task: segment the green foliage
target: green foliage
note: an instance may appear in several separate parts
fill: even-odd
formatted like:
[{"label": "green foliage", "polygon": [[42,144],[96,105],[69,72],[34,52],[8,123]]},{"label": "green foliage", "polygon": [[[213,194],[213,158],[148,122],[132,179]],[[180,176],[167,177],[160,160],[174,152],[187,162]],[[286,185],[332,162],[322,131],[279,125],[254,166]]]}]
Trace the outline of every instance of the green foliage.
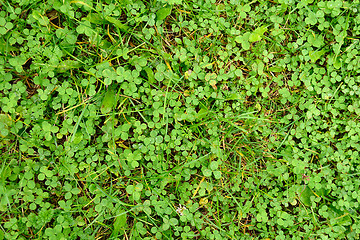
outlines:
[{"label": "green foliage", "polygon": [[360,0],[349,1],[293,0],[260,1],[170,0],[146,1],[139,0],[105,1],[26,1],[0,1],[0,239],[276,239],[358,239],[360,235],[359,215],[360,211],[359,150],[360,74]]}]

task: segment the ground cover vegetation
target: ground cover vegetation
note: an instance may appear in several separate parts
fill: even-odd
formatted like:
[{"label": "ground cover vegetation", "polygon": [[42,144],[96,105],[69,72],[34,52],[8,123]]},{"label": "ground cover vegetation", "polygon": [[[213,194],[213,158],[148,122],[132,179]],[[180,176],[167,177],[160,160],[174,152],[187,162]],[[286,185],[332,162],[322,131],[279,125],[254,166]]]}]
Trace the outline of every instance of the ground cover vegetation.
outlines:
[{"label": "ground cover vegetation", "polygon": [[360,4],[359,0],[346,1],[296,0],[98,0],[0,0],[0,239],[278,239],[358,239],[360,232],[360,162],[359,158],[360,120]]}]

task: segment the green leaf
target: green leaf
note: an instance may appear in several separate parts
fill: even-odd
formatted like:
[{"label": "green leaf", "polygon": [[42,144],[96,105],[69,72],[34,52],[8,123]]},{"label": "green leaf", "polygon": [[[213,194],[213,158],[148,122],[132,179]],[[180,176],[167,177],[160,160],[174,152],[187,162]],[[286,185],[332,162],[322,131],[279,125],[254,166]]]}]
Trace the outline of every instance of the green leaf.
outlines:
[{"label": "green leaf", "polygon": [[108,23],[108,22],[113,24],[118,28],[123,31],[127,31],[129,28],[129,26],[121,22],[121,21],[110,16],[102,16],[101,14],[97,13],[89,13],[85,18],[84,16],[83,20],[86,20],[90,22],[90,23],[99,24],[103,24]]},{"label": "green leaf", "polygon": [[284,69],[282,67],[272,66],[274,67],[269,67],[269,69],[267,69],[271,72],[282,72]]},{"label": "green leaf", "polygon": [[250,48],[249,38],[251,34],[252,33],[246,32],[248,33],[245,33],[241,36],[237,36],[235,39],[236,42],[241,43],[243,49],[245,50],[249,50]]},{"label": "green leaf", "polygon": [[11,175],[11,169],[8,167],[4,167],[6,168],[0,169],[0,179],[5,180]]},{"label": "green leaf", "polygon": [[149,67],[148,67],[144,68],[144,69],[147,75],[148,79],[150,83],[154,83],[155,81],[153,70]]},{"label": "green leaf", "polygon": [[208,109],[204,108],[201,108],[198,112],[196,116],[197,119],[201,119],[205,118],[208,114],[209,113]]},{"label": "green leaf", "polygon": [[333,206],[329,204],[328,209],[329,217],[330,221],[330,225],[334,226],[335,225],[344,226],[348,226],[352,224],[352,222],[351,218],[349,214],[349,211],[345,210],[346,211],[341,211]]},{"label": "green leaf", "polygon": [[101,15],[97,13],[90,13],[85,17],[82,19],[89,21],[90,23],[99,24],[104,24],[105,22],[105,21]]},{"label": "green leaf", "polygon": [[212,161],[210,164],[210,169],[214,171],[215,170],[217,169],[219,164],[218,163],[217,161]]},{"label": "green leaf", "polygon": [[312,191],[307,185],[304,190],[300,193],[300,200],[302,201],[305,206],[311,206],[311,196],[315,196]]},{"label": "green leaf", "polygon": [[336,69],[340,69],[342,65],[342,63],[339,58],[340,57],[334,56],[333,61],[333,65]]},{"label": "green leaf", "polygon": [[40,24],[44,26],[48,25],[49,23],[49,19],[45,16],[44,16],[37,11],[35,9],[32,14],[33,18],[37,20],[39,23]]},{"label": "green leaf", "polygon": [[16,67],[17,66],[23,66],[21,65],[25,64],[26,60],[23,56],[17,56],[13,58],[11,58],[10,57],[9,62],[12,66]]},{"label": "green leaf", "polygon": [[101,110],[100,108],[102,114],[106,114],[110,112],[115,104],[116,102],[115,90],[113,89],[109,89],[105,94],[104,98],[103,98],[101,106]]},{"label": "green leaf", "polygon": [[3,54],[4,54],[9,51],[13,51],[17,50],[17,48],[12,46],[6,42],[3,38],[0,38],[0,53]]},{"label": "green leaf", "polygon": [[112,83],[112,79],[110,78],[105,78],[104,81],[105,85],[110,85]]},{"label": "green leaf", "polygon": [[59,72],[62,73],[67,71],[71,69],[78,68],[81,66],[81,63],[77,61],[71,60],[66,60],[60,63],[60,64],[55,67],[58,68]]},{"label": "green leaf", "polygon": [[263,73],[264,67],[264,63],[259,59],[256,60],[257,64],[257,71],[259,75],[262,75]]},{"label": "green leaf", "polygon": [[126,188],[126,192],[129,194],[133,194],[135,191],[135,186],[133,185],[128,185]]},{"label": "green leaf", "polygon": [[119,235],[119,233],[122,234],[127,224],[127,215],[125,211],[123,210],[119,210],[117,214],[118,215],[115,220],[113,227],[113,231],[111,235],[113,237],[115,237]]},{"label": "green leaf", "polygon": [[8,127],[12,125],[13,122],[11,118],[8,114],[0,114],[0,125],[1,123],[5,125],[4,126]]},{"label": "green leaf", "polygon": [[171,14],[171,10],[173,10],[169,7],[166,7],[164,8],[159,9],[156,13],[157,19],[159,21],[165,20],[164,19]]},{"label": "green leaf", "polygon": [[205,177],[210,177],[212,173],[213,172],[209,169],[205,168],[204,170],[203,168],[203,173]]},{"label": "green leaf", "polygon": [[170,225],[175,226],[178,224],[178,220],[175,218],[171,218],[169,221]]},{"label": "green leaf", "polygon": [[73,144],[79,144],[83,138],[83,134],[79,131],[76,131],[78,132],[74,135]]},{"label": "green leaf", "polygon": [[121,22],[121,21],[109,16],[106,16],[105,19],[106,20],[111,23],[113,24],[121,30],[123,31],[127,31],[129,28],[130,27],[125,24]]},{"label": "green leaf", "polygon": [[141,183],[140,183],[136,185],[134,189],[135,191],[140,192],[141,192],[143,188],[143,184]]},{"label": "green leaf", "polygon": [[337,43],[332,45],[334,52],[336,55],[337,56],[338,56],[341,50],[342,43],[341,45],[341,43]]},{"label": "green leaf", "polygon": [[4,136],[8,135],[9,131],[8,130],[11,125],[12,125],[12,121],[10,116],[6,114],[0,114],[0,137],[6,137]]},{"label": "green leaf", "polygon": [[267,27],[263,26],[261,26],[254,30],[254,32],[250,34],[249,38],[249,42],[253,42],[260,41],[262,38],[263,34],[267,31]]},{"label": "green leaf", "polygon": [[318,51],[310,51],[309,56],[312,62],[314,63],[327,51],[323,49],[324,50]]},{"label": "green leaf", "polygon": [[220,179],[222,175],[223,174],[219,171],[214,171],[213,173],[215,178],[218,179]]}]

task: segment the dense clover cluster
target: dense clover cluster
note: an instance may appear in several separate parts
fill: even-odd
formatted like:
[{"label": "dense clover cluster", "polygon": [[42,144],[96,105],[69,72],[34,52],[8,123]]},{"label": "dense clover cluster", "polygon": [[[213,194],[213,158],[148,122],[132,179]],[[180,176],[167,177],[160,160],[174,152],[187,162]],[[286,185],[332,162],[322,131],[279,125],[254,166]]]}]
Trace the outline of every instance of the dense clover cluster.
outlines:
[{"label": "dense clover cluster", "polygon": [[359,156],[360,146],[360,4],[359,0],[276,0],[272,1],[226,0],[132,0],[76,1],[0,0],[0,239],[277,239],[358,239],[360,235],[360,160]]}]

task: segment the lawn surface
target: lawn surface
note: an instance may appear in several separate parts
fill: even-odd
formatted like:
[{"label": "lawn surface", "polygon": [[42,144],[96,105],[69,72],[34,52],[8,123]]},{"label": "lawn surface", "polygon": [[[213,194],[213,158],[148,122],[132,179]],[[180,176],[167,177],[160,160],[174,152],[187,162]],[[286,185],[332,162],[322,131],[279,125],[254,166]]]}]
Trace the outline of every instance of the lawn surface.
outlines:
[{"label": "lawn surface", "polygon": [[345,1],[295,0],[73,0],[0,0],[0,239],[237,239],[360,239],[360,142],[360,0]]}]

